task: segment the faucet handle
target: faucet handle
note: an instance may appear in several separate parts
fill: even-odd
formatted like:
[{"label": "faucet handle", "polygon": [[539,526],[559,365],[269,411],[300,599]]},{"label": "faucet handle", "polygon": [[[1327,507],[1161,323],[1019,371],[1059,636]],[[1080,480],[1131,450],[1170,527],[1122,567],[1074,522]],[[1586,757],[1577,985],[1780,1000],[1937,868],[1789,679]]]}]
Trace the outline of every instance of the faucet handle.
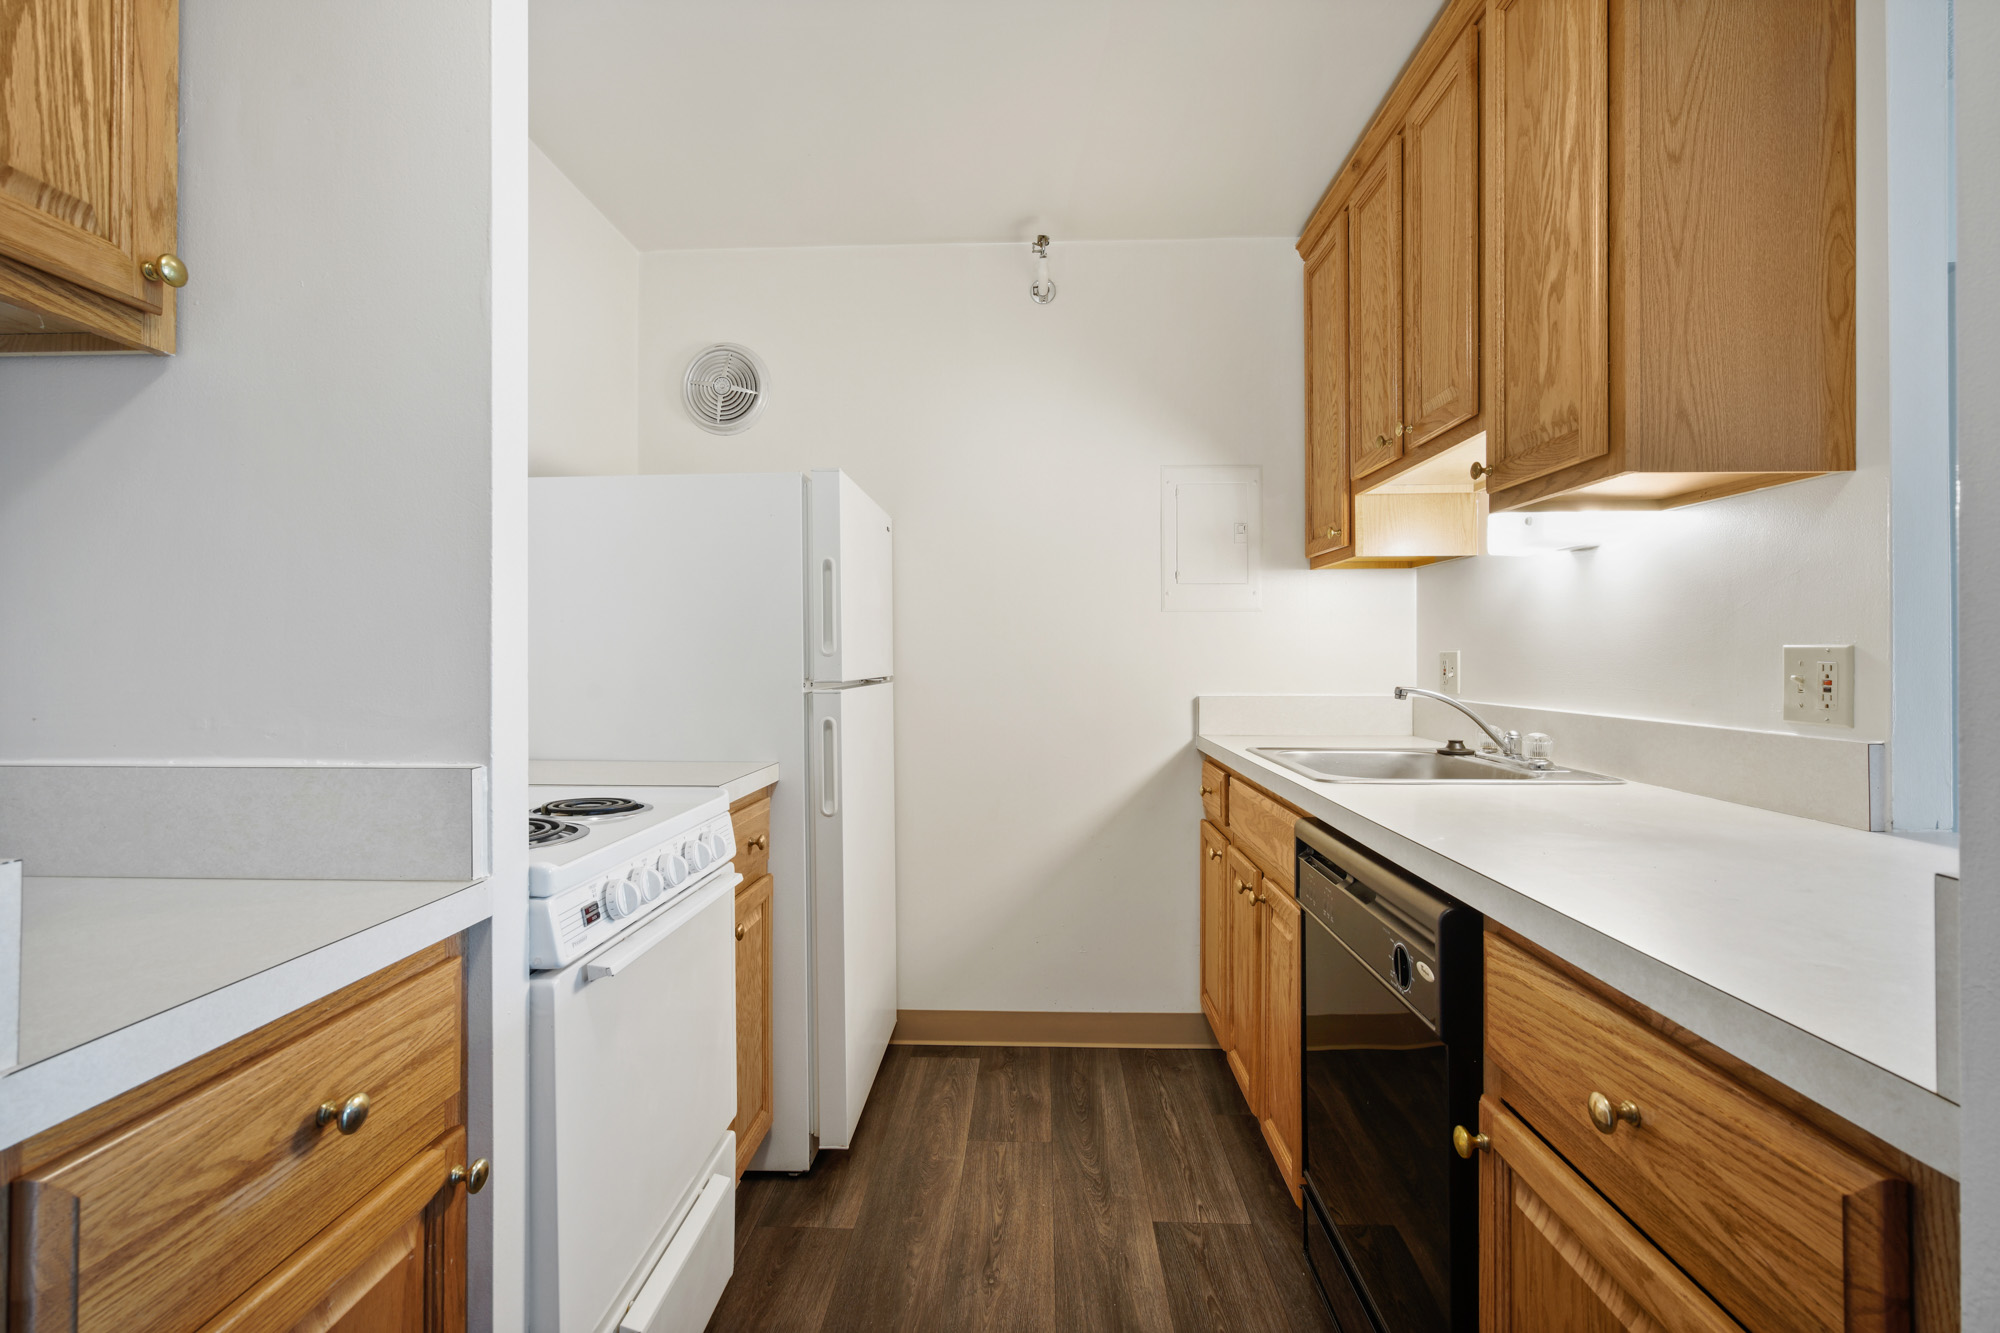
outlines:
[{"label": "faucet handle", "polygon": [[1518,730],[1508,729],[1502,733],[1502,753],[1507,756],[1517,758],[1521,756],[1521,734]]},{"label": "faucet handle", "polygon": [[1524,737],[1524,757],[1539,767],[1546,767],[1552,764],[1554,744],[1552,738],[1545,733],[1531,732]]}]

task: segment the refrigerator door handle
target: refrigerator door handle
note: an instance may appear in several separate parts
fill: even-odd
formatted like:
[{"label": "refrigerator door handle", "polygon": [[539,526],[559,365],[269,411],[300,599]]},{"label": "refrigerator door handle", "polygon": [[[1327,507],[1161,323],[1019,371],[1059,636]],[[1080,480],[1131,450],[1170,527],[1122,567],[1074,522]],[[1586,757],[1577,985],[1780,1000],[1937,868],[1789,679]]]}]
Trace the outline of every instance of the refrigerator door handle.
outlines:
[{"label": "refrigerator door handle", "polygon": [[839,740],[836,719],[828,716],[821,721],[821,771],[819,809],[822,816],[831,818],[839,813]]},{"label": "refrigerator door handle", "polygon": [[837,568],[834,558],[826,557],[821,561],[820,634],[820,652],[822,656],[833,656],[838,650],[838,630],[839,620]]}]

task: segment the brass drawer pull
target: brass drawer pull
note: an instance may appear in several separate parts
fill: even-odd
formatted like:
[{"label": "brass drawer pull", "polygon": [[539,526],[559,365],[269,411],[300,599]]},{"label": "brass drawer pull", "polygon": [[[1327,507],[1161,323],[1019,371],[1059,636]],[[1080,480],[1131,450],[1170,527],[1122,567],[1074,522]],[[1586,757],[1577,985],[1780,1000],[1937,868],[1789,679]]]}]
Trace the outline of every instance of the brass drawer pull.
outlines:
[{"label": "brass drawer pull", "polygon": [[762,852],[768,850],[768,836],[760,834],[749,839],[746,844],[746,850],[753,852]]},{"label": "brass drawer pull", "polygon": [[350,1135],[356,1133],[366,1121],[370,1108],[370,1098],[365,1092],[348,1098],[344,1103],[327,1102],[320,1105],[316,1114],[316,1125],[322,1129],[330,1123],[335,1123],[340,1133]]},{"label": "brass drawer pull", "polygon": [[1475,461],[1470,465],[1470,476],[1472,480],[1476,481],[1489,473],[1491,469],[1482,463]]},{"label": "brass drawer pull", "polygon": [[490,1164],[487,1159],[482,1158],[474,1161],[469,1168],[462,1165],[454,1166],[449,1173],[449,1183],[453,1185],[464,1183],[469,1194],[477,1194],[484,1188],[490,1176]]},{"label": "brass drawer pull", "polygon": [[175,254],[161,254],[157,259],[141,263],[141,274],[148,282],[161,282],[173,288],[185,287],[189,278],[184,264]]},{"label": "brass drawer pull", "polygon": [[1461,1158],[1470,1159],[1475,1153],[1490,1150],[1490,1137],[1484,1133],[1472,1134],[1463,1126],[1454,1126],[1452,1136],[1454,1149]]},{"label": "brass drawer pull", "polygon": [[1218,848],[1210,848],[1208,854],[1210,859],[1214,860],[1218,860],[1222,859],[1222,851]]},{"label": "brass drawer pull", "polygon": [[1635,1129],[1642,1125],[1641,1111],[1633,1101],[1625,1100],[1615,1104],[1601,1092],[1592,1091],[1587,1100],[1589,1117],[1594,1126],[1602,1133],[1608,1135],[1614,1132],[1621,1121],[1631,1124]]},{"label": "brass drawer pull", "polygon": [[734,931],[735,937],[739,942],[745,938],[747,931],[747,926],[743,924],[738,924]]}]

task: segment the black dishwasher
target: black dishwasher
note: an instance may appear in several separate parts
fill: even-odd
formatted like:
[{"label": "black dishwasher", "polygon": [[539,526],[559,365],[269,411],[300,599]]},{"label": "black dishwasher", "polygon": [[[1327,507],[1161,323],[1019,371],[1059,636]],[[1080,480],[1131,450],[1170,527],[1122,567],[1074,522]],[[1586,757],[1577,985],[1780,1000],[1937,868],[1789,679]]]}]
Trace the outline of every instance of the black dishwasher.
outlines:
[{"label": "black dishwasher", "polygon": [[1313,1269],[1346,1333],[1370,1333],[1352,1325],[1363,1316],[1381,1333],[1470,1333],[1477,1328],[1477,1162],[1458,1158],[1451,1140],[1455,1124],[1476,1128],[1481,1081],[1483,965],[1480,915],[1312,820],[1297,822],[1297,896],[1302,907],[1305,1244]]}]

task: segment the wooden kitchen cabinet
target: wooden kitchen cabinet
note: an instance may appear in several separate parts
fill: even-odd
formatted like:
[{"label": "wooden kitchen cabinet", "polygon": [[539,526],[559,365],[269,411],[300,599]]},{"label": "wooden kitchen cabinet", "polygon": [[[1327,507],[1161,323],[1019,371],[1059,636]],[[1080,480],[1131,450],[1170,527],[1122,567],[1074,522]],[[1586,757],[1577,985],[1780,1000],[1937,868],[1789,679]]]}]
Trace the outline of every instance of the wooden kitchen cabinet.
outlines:
[{"label": "wooden kitchen cabinet", "polygon": [[1307,263],[1305,288],[1306,414],[1307,431],[1306,498],[1307,516],[1306,549],[1309,562],[1337,562],[1353,554],[1355,544],[1350,477],[1350,418],[1348,396],[1349,257],[1347,212],[1336,215],[1323,246]]},{"label": "wooden kitchen cabinet", "polygon": [[187,279],[177,256],[178,12],[176,0],[15,0],[0,23],[0,354],[174,350],[174,285]]},{"label": "wooden kitchen cabinet", "polygon": [[1233,846],[1227,859],[1228,912],[1227,945],[1229,955],[1227,1020],[1231,1042],[1225,1049],[1230,1068],[1253,1113],[1262,1105],[1262,1086],[1259,1077],[1264,1042],[1261,1031],[1261,974],[1263,962],[1262,915],[1257,902],[1265,881],[1257,866]]},{"label": "wooden kitchen cabinet", "polygon": [[1296,1204],[1301,1200],[1302,1076],[1301,911],[1292,894],[1292,824],[1298,813],[1235,775],[1204,761],[1204,794],[1231,815],[1227,827],[1205,820],[1200,825],[1200,1006]]},{"label": "wooden kitchen cabinet", "polygon": [[766,873],[754,882],[739,885],[735,901],[737,1041],[737,1110],[732,1126],[736,1133],[736,1172],[739,1178],[769,1133],[773,1115],[773,1078],[772,933],[771,916],[773,877]]},{"label": "wooden kitchen cabinet", "polygon": [[773,930],[771,911],[775,884],[769,870],[773,786],[764,788],[733,801],[730,810],[736,849],[734,865],[743,878],[735,893],[736,962],[737,1111],[732,1123],[736,1136],[736,1173],[739,1178],[769,1134],[774,1113],[773,984]]},{"label": "wooden kitchen cabinet", "polygon": [[1301,908],[1291,895],[1273,880],[1265,879],[1260,905],[1264,910],[1261,978],[1262,1090],[1257,1106],[1262,1134],[1298,1204],[1301,1200],[1301,1144],[1303,1129],[1302,1077]]},{"label": "wooden kitchen cabinet", "polygon": [[1480,1129],[1488,1141],[1481,1165],[1481,1333],[1617,1333],[1622,1330],[1664,1329],[1682,1333],[1742,1333],[1741,1327],[1594,1190],[1505,1109],[1482,1099]]},{"label": "wooden kitchen cabinet", "polygon": [[1403,186],[1400,136],[1384,144],[1371,168],[1364,174],[1349,205],[1350,289],[1349,382],[1354,418],[1351,476],[1354,484],[1402,455],[1404,430],[1402,393],[1403,229]]},{"label": "wooden kitchen cabinet", "polygon": [[1488,0],[1488,334],[1495,376],[1486,429],[1491,507],[1663,507],[1689,503],[1855,466],[1855,20],[1851,0],[1678,0]]},{"label": "wooden kitchen cabinet", "polygon": [[455,1333],[464,1325],[464,1196],[472,1183],[464,1157],[464,998],[458,941],[448,941],[412,957],[5,1152],[11,1190],[9,1328],[158,1333],[295,1327],[406,1328]]},{"label": "wooden kitchen cabinet", "polygon": [[1467,28],[1412,103],[1402,140],[1405,204],[1403,407],[1399,453],[1417,453],[1477,417],[1480,409],[1480,32],[1476,26]]}]

